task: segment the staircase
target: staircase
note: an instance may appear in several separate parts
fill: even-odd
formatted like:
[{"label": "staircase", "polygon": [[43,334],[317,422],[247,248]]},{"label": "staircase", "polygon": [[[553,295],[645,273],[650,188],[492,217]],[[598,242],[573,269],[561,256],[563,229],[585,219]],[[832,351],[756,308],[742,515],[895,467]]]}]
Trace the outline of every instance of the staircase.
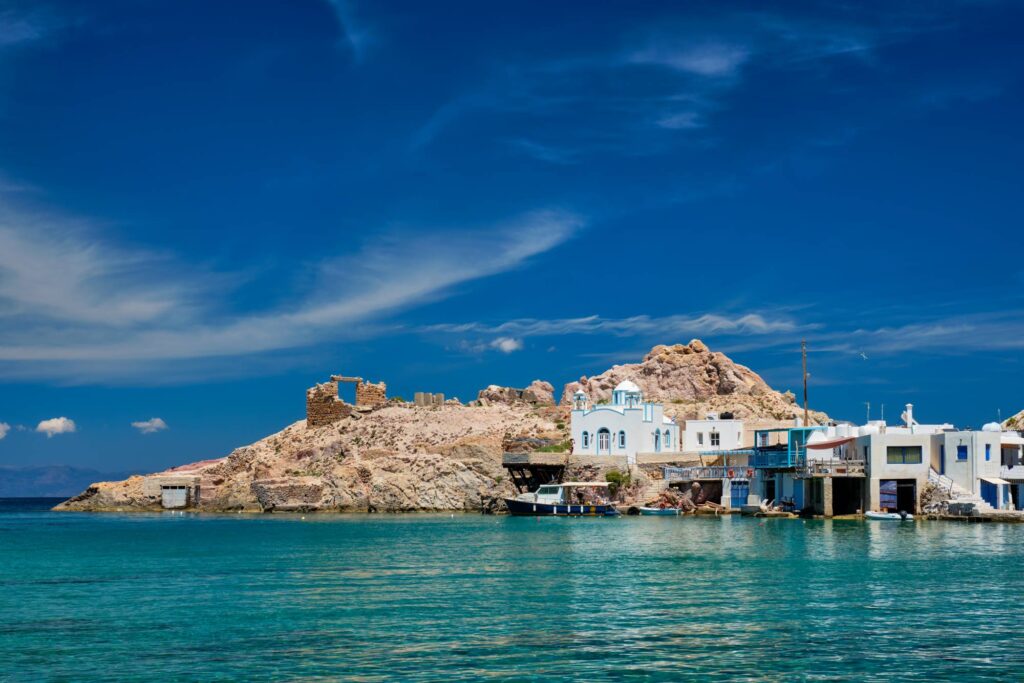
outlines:
[{"label": "staircase", "polygon": [[642,505],[656,498],[663,492],[669,488],[669,482],[663,479],[654,481],[641,490],[635,497],[636,502]]},{"label": "staircase", "polygon": [[948,492],[950,496],[950,502],[961,503],[973,503],[977,512],[991,512],[995,509],[980,497],[958,485],[950,478],[944,475],[940,474],[934,469],[930,467],[929,472],[929,482],[941,489]]}]

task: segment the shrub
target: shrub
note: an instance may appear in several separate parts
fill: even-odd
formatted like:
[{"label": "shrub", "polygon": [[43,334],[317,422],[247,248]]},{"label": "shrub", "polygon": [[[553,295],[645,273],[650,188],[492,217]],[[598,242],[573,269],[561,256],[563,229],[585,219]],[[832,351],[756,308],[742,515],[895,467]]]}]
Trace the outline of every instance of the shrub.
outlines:
[{"label": "shrub", "polygon": [[617,495],[620,490],[630,485],[631,479],[629,472],[622,472],[618,470],[611,470],[605,473],[605,479],[609,484],[609,492],[613,497]]}]

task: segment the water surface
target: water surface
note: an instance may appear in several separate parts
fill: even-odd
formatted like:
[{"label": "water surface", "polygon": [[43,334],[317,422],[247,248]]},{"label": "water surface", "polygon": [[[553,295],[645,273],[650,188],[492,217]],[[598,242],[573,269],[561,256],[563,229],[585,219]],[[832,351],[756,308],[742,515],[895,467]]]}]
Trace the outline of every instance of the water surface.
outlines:
[{"label": "water surface", "polygon": [[906,680],[1021,680],[1024,676],[1024,634],[1019,597],[1024,589],[1024,526],[706,518],[542,519],[461,515],[287,516],[49,513],[42,504],[0,502],[0,680],[393,680]]}]

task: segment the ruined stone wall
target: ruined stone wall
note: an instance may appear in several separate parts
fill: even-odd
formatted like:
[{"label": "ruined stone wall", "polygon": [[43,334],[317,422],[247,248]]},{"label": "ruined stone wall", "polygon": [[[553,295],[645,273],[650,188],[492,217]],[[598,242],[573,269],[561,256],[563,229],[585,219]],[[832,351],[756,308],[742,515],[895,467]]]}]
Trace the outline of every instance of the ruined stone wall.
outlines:
[{"label": "ruined stone wall", "polygon": [[336,380],[319,384],[307,390],[307,427],[315,427],[329,424],[346,417],[352,413],[353,407],[341,400],[338,396],[338,386]]},{"label": "ruined stone wall", "polygon": [[427,407],[440,406],[445,404],[445,397],[444,393],[415,392],[414,399],[414,404],[419,407]]},{"label": "ruined stone wall", "polygon": [[375,383],[360,381],[356,386],[356,405],[361,406],[377,407],[385,405],[387,401],[386,392],[386,384],[383,382]]}]

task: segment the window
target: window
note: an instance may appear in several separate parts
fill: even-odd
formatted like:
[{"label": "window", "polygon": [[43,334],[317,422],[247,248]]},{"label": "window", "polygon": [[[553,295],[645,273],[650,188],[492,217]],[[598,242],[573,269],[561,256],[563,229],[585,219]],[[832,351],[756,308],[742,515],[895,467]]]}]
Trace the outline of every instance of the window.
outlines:
[{"label": "window", "polygon": [[538,489],[536,493],[539,495],[551,495],[559,493],[559,487],[555,486],[543,486]]},{"label": "window", "polygon": [[618,448],[626,448],[626,434],[623,430],[618,433]]},{"label": "window", "polygon": [[922,446],[889,446],[887,449],[887,464],[922,464]]},{"label": "window", "polygon": [[710,446],[720,446],[720,433],[713,431],[710,434]]},{"label": "window", "polygon": [[602,428],[598,433],[598,451],[610,451],[610,443],[611,443],[609,430]]},{"label": "window", "polygon": [[589,432],[584,431],[582,434],[582,448],[589,448],[590,444],[590,437]]},{"label": "window", "polygon": [[986,443],[985,448],[985,459],[986,461],[990,461],[991,457],[991,445]]},{"label": "window", "polygon": [[670,449],[672,444],[671,439],[671,435],[669,430],[665,430],[663,437],[664,438],[663,443],[665,448]]},{"label": "window", "polygon": [[704,443],[704,436],[703,432],[697,432],[696,437],[697,435],[697,444],[699,445],[703,445]]},{"label": "window", "polygon": [[957,445],[957,461],[966,461],[968,458],[968,451],[966,445]]}]

